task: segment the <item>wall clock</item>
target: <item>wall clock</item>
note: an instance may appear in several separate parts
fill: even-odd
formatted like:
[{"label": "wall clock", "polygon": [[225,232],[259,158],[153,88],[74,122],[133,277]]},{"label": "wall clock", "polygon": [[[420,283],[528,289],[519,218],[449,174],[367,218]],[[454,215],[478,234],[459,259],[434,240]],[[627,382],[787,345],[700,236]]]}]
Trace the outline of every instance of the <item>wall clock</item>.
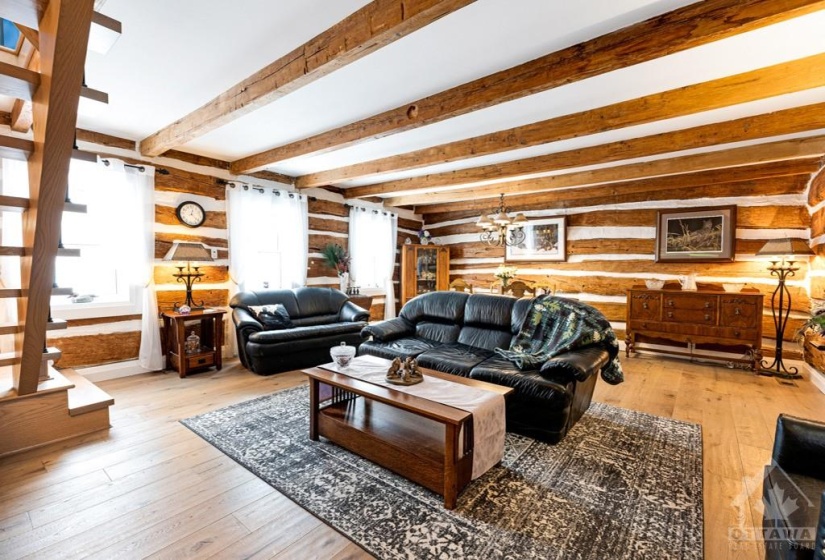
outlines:
[{"label": "wall clock", "polygon": [[194,228],[202,225],[205,220],[205,211],[201,205],[193,201],[186,201],[177,206],[176,215],[179,221],[186,226]]}]

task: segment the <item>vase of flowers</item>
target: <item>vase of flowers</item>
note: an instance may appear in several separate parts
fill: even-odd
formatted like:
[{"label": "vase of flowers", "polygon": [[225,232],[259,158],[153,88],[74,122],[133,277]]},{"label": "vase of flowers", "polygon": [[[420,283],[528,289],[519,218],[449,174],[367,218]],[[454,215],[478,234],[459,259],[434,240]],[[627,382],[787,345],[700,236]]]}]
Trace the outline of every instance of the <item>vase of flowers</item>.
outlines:
[{"label": "vase of flowers", "polygon": [[431,236],[430,232],[422,227],[418,233],[420,244],[424,245],[428,245],[431,240]]},{"label": "vase of flowers", "polygon": [[509,281],[515,278],[517,272],[517,268],[512,266],[500,265],[494,274],[494,277],[498,278],[502,283],[502,288],[507,288]]},{"label": "vase of flowers", "polygon": [[322,249],[322,254],[326,265],[335,269],[339,278],[339,287],[341,291],[346,293],[350,282],[349,276],[350,258],[347,251],[341,246],[336,244],[329,244]]}]

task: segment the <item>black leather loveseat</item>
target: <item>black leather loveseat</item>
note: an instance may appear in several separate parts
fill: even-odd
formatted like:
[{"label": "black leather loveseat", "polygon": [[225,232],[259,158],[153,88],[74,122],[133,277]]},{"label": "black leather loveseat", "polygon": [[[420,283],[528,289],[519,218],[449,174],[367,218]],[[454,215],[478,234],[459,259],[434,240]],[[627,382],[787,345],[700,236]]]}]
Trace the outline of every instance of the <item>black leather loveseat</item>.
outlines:
[{"label": "black leather loveseat", "polygon": [[595,346],[569,352],[548,360],[538,369],[521,371],[511,362],[495,354],[494,348],[509,348],[513,337],[517,335],[531,307],[532,299],[456,292],[433,292],[413,298],[402,309],[398,318],[366,327],[361,336],[373,338],[362,343],[359,353],[391,359],[398,357],[416,357],[422,367],[511,387],[517,391],[507,399],[507,429],[553,443],[558,442],[589,407],[599,371],[608,363],[609,355],[606,349]]},{"label": "black leather loveseat", "polygon": [[766,560],[825,560],[825,424],[782,414],[778,418],[771,465],[767,465],[763,485],[763,525]]},{"label": "black leather loveseat", "polygon": [[[330,361],[329,348],[344,342],[357,348],[362,341],[360,334],[369,319],[369,312],[351,302],[343,292],[328,288],[305,287],[296,289],[240,292],[231,299],[232,316],[236,329],[239,356],[243,365],[254,372],[266,375],[316,365]],[[266,330],[263,324],[256,319],[250,308],[282,303],[294,327],[275,330]]]}]

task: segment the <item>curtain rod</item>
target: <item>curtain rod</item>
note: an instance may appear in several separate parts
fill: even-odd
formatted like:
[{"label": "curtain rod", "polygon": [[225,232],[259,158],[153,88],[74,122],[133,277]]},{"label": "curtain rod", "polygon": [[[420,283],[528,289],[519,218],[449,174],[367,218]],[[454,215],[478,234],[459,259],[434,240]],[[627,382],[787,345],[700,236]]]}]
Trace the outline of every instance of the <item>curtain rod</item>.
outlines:
[{"label": "curtain rod", "polygon": [[344,203],[345,206],[353,208],[358,210],[365,211],[371,211],[376,214],[381,213],[384,215],[388,215],[397,217],[397,214],[383,210],[376,209],[359,206],[349,203]]},{"label": "curtain rod", "polygon": [[[136,169],[141,172],[145,172],[146,168],[142,165],[136,165],[124,163],[124,167],[128,167]],[[156,173],[163,175],[167,175],[170,173],[168,170],[161,168],[156,168]],[[105,166],[110,166],[110,161],[107,159],[101,159]]]},{"label": "curtain rod", "polygon": [[[246,184],[218,178],[216,181],[219,184],[225,185],[231,188],[242,187],[245,191],[250,189],[255,190],[263,194],[266,189],[261,186],[253,184]],[[294,198],[297,196],[299,200],[303,197],[306,196],[307,200],[316,201],[316,197],[303,195],[293,192],[283,191],[288,193],[290,198]],[[277,196],[281,196],[281,190],[273,188],[271,192]]]}]

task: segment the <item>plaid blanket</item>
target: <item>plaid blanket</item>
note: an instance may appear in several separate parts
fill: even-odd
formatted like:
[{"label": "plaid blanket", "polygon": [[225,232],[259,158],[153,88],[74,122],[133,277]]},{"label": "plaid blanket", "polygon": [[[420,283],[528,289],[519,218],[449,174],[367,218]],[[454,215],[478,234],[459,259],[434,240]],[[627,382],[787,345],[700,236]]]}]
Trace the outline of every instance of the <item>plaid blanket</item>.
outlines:
[{"label": "plaid blanket", "polygon": [[598,310],[581,302],[549,295],[544,295],[534,299],[530,310],[520,331],[513,341],[509,350],[496,349],[496,353],[511,361],[520,369],[530,369],[538,367],[547,360],[569,351],[594,346],[603,346],[609,352],[609,361],[600,374],[606,383],[618,384],[624,381],[623,372],[618,358],[619,346],[617,338],[608,321]]}]

